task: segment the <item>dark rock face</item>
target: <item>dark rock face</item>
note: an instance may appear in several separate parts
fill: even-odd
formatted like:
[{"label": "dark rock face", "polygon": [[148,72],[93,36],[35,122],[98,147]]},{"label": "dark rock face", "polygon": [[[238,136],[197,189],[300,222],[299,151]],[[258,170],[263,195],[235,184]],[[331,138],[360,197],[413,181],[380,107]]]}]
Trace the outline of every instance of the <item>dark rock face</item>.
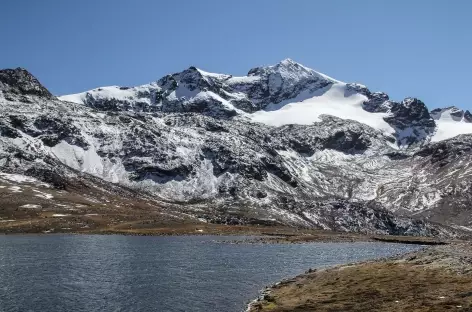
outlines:
[{"label": "dark rock face", "polygon": [[0,122],[0,135],[6,137],[14,139],[15,138],[21,137],[21,133],[14,128],[7,124],[6,123]]},{"label": "dark rock face", "polygon": [[451,116],[452,116],[459,119],[460,118],[461,120],[462,116],[463,118],[464,112],[463,110],[456,110],[452,112],[451,111]]},{"label": "dark rock face", "polygon": [[434,133],[436,125],[423,102],[414,98],[407,98],[400,103],[393,103],[389,111],[391,114],[383,119],[392,126],[396,130],[399,141],[403,144],[409,145],[423,140],[428,136]]},{"label": "dark rock face", "polygon": [[50,99],[55,97],[45,88],[44,88],[36,78],[23,68],[17,68],[15,69],[10,69],[0,70],[0,89],[5,93],[11,93],[21,95],[34,95],[44,97]]},{"label": "dark rock face", "polygon": [[75,126],[70,118],[66,118],[62,119],[58,117],[53,117],[45,115],[38,115],[34,120],[30,120],[21,115],[10,115],[8,116],[10,123],[7,127],[12,131],[20,131],[33,137],[39,139],[47,146],[52,147],[58,144],[63,140],[73,145],[79,146],[83,148],[88,148],[88,144],[82,136],[79,128]]},{"label": "dark rock face", "polygon": [[248,73],[248,77],[260,78],[251,83],[237,84],[232,86],[232,90],[242,91],[247,90],[249,99],[253,102],[255,106],[261,109],[272,103],[276,104],[286,100],[294,98],[304,91],[308,90],[311,92],[322,89],[334,83],[329,79],[320,75],[314,71],[303,66],[289,59],[287,59],[274,66],[252,68]]},{"label": "dark rock face", "polygon": [[27,169],[25,172],[26,175],[34,177],[44,182],[48,183],[52,185],[58,189],[66,189],[68,182],[63,173],[58,170],[51,169],[46,167],[37,166]]},{"label": "dark rock face", "polygon": [[325,218],[331,221],[331,227],[341,232],[345,228],[353,228],[356,232],[367,233],[373,233],[393,235],[436,236],[439,234],[438,227],[428,224],[421,220],[411,220],[396,216],[391,212],[387,210],[376,202],[351,202],[344,200],[318,202],[311,208],[305,209],[308,211],[313,211],[318,214],[324,219]]},{"label": "dark rock face", "polygon": [[366,111],[374,113],[386,113],[391,109],[394,104],[394,102],[389,101],[389,96],[386,94],[382,92],[375,92],[370,95],[368,100],[363,103],[363,107]]},{"label": "dark rock face", "polygon": [[[364,85],[352,84],[346,85],[345,98],[359,93],[367,98],[362,107],[371,114],[383,113],[384,118],[395,130],[395,138],[360,122],[324,115],[314,124],[274,127],[252,122],[245,117],[244,112],[252,112],[273,104],[323,93],[337,82],[287,59],[274,66],[254,68],[245,78],[207,73],[192,67],[184,72],[166,76],[154,84],[138,87],[108,87],[110,92],[120,94],[116,98],[103,96],[99,88],[84,94],[84,104],[61,101],[40,91],[44,87],[12,87],[1,80],[0,109],[0,171],[30,175],[61,189],[66,189],[78,183],[98,183],[107,189],[114,189],[114,184],[134,190],[136,198],[147,197],[161,199],[180,207],[189,216],[200,217],[211,222],[230,224],[278,224],[383,234],[450,236],[455,232],[444,224],[468,226],[472,219],[469,208],[472,201],[472,178],[468,168],[471,158],[472,141],[467,134],[436,143],[427,142],[437,128],[433,117],[446,111],[428,112],[424,104],[416,99],[406,99],[400,103],[390,101],[387,94],[369,91]],[[465,121],[471,113],[452,111],[451,115]],[[35,110],[24,110],[25,105],[31,105]],[[430,220],[444,225],[432,224]]]},{"label": "dark rock face", "polygon": [[436,163],[443,166],[457,160],[459,158],[464,155],[472,155],[472,135],[461,135],[452,139],[444,141],[434,143],[427,146],[415,153],[416,156],[427,157],[430,159],[431,163]]},{"label": "dark rock face", "polygon": [[236,110],[232,108],[226,107],[222,101],[211,97],[207,98],[195,99],[184,104],[179,103],[170,101],[165,103],[162,107],[162,111],[167,112],[178,112],[182,111],[186,112],[203,114],[221,118],[228,118],[236,116],[237,114]]},{"label": "dark rock face", "polygon": [[115,99],[111,98],[112,99],[97,99],[88,93],[85,100],[85,104],[90,107],[95,108],[100,110],[113,111],[117,111],[115,112],[121,111],[136,110],[144,112],[153,112],[157,111],[156,107],[152,106],[145,102],[135,101],[131,101]]},{"label": "dark rock face", "polygon": [[345,96],[350,96],[350,95],[358,93],[363,95],[367,97],[367,98],[371,98],[372,94],[370,90],[365,86],[360,84],[353,83],[349,83],[345,86],[347,87],[346,89]]},{"label": "dark rock face", "polygon": [[418,99],[412,98],[408,98],[399,103],[400,104],[395,104],[391,107],[390,111],[392,115],[385,119],[393,125],[400,129],[404,129],[410,126],[412,122],[418,123],[422,123],[426,126],[434,127],[434,122],[431,117],[424,103]]},{"label": "dark rock face", "polygon": [[[158,86],[162,89],[156,91],[154,102],[160,106],[162,111],[167,112],[191,112],[226,118],[235,116],[237,114],[234,108],[226,105],[227,97],[224,91],[224,81],[232,77],[227,75],[215,76],[205,75],[195,67],[192,67],[180,73],[166,76],[158,81]],[[199,92],[205,92],[201,97],[192,97]]]},{"label": "dark rock face", "polygon": [[[344,120],[330,116],[324,116],[323,121],[315,125],[304,126],[300,125],[289,125],[278,128],[273,131],[272,136],[280,138],[280,144],[279,149],[283,149],[290,148],[299,153],[307,156],[311,156],[317,151],[327,149],[332,149],[347,154],[363,154],[372,144],[370,137],[365,134],[370,132],[369,128],[357,123],[346,123]],[[321,127],[325,127],[331,130],[324,133],[318,130]]]},{"label": "dark rock face", "polygon": [[472,115],[469,110],[466,110],[463,117],[464,117],[464,120],[470,123],[472,122]]}]

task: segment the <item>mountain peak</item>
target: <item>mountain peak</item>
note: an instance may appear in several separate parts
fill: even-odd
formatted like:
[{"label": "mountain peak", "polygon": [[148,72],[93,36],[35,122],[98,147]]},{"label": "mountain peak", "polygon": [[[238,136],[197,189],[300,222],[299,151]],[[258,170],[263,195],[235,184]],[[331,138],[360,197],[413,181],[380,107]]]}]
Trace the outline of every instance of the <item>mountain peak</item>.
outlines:
[{"label": "mountain peak", "polygon": [[196,78],[201,79],[201,78],[205,79],[209,79],[214,80],[212,79],[220,80],[224,80],[228,79],[232,77],[231,75],[214,73],[208,72],[201,69],[195,66],[190,66],[189,68],[181,72],[174,75],[175,76],[177,75],[182,77],[186,77],[190,76]]},{"label": "mountain peak", "polygon": [[297,70],[308,71],[312,71],[314,72],[315,71],[289,58],[285,58],[287,59],[284,59],[278,63],[274,65],[270,66],[267,67],[281,70],[279,69],[287,69],[296,71]]},{"label": "mountain peak", "polygon": [[0,70],[0,90],[16,94],[34,95],[49,98],[55,98],[38,80],[38,79],[25,69],[19,67],[15,69],[8,69]]},{"label": "mountain peak", "polygon": [[312,79],[321,80],[325,81],[329,83],[341,83],[339,81],[305,66],[289,58],[287,58],[274,65],[257,67],[252,69],[248,72],[248,76],[263,76],[277,75],[290,80],[295,80]]},{"label": "mountain peak", "polygon": [[292,65],[296,64],[301,65],[290,58],[287,58],[279,62],[280,65],[289,66],[287,65]]}]

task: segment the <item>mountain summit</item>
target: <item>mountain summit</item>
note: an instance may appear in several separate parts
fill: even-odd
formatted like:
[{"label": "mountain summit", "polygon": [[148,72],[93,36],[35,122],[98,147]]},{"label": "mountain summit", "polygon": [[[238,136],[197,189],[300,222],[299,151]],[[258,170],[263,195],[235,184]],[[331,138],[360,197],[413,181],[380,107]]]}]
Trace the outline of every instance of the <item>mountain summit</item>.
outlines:
[{"label": "mountain summit", "polygon": [[[272,126],[280,126],[288,124],[303,124],[307,125],[320,121],[320,115],[329,115],[360,122],[391,136],[399,147],[447,139],[461,133],[472,133],[472,127],[462,126],[459,132],[451,130],[449,134],[442,124],[448,122],[447,118],[435,117],[442,109],[436,109],[430,113],[424,103],[418,99],[408,98],[400,102],[391,101],[388,95],[382,92],[371,92],[366,86],[353,83],[345,83],[306,67],[290,59],[286,59],[275,65],[250,69],[247,76],[235,77],[231,75],[210,73],[194,67],[175,74],[165,76],[156,82],[132,88],[113,86],[100,88],[77,94],[61,96],[61,100],[82,104],[102,110],[149,112],[173,112],[177,113],[192,112],[219,118],[243,117]],[[466,122],[471,119],[469,111],[462,113]],[[456,118],[451,120],[460,121]]]}]

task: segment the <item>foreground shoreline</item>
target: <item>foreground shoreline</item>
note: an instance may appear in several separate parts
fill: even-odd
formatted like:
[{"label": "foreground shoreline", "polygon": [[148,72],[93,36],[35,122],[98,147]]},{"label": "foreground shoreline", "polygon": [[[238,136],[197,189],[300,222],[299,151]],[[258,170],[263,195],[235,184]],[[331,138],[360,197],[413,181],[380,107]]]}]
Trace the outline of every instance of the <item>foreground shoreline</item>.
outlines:
[{"label": "foreground shoreline", "polygon": [[259,297],[249,304],[246,311],[253,312],[327,311],[419,311],[472,311],[472,242],[456,243],[445,245],[431,246],[415,252],[389,258],[342,265],[321,270],[314,270],[310,269],[304,274],[277,283],[264,289]]}]

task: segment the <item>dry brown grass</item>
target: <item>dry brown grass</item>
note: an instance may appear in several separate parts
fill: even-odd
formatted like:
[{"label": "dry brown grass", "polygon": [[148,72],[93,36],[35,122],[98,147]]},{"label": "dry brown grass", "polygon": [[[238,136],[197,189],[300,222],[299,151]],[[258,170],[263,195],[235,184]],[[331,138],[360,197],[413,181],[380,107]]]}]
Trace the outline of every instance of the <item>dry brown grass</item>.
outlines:
[{"label": "dry brown grass", "polygon": [[263,312],[268,311],[277,312],[300,311],[334,312],[349,311],[357,312],[374,311],[399,311],[418,312],[435,311],[439,312],[448,311],[472,311],[472,275],[460,274],[444,268],[407,262],[389,261],[383,261],[335,268],[307,274],[282,283],[272,288],[269,294],[261,301],[254,305],[251,311]]}]

